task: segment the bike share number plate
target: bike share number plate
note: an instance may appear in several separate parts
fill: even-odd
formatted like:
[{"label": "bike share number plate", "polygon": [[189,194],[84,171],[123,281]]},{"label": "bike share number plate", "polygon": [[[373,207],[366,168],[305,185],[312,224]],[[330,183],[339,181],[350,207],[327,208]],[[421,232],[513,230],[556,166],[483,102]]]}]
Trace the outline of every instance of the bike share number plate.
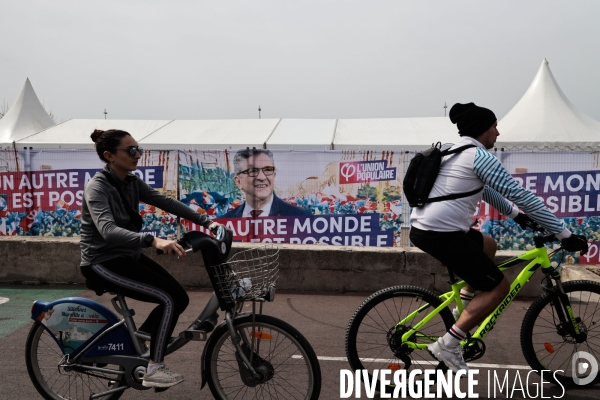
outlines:
[{"label": "bike share number plate", "polygon": [[[70,354],[75,352],[93,338],[104,328],[112,325],[116,321],[111,321],[114,317],[106,317],[86,304],[58,301],[53,303],[35,302],[33,310],[32,318],[44,325],[62,347],[65,354]],[[117,340],[108,341],[104,338],[92,347],[93,353],[115,354],[123,354],[125,350],[129,350],[129,341]],[[116,337],[111,333],[106,337]]]}]

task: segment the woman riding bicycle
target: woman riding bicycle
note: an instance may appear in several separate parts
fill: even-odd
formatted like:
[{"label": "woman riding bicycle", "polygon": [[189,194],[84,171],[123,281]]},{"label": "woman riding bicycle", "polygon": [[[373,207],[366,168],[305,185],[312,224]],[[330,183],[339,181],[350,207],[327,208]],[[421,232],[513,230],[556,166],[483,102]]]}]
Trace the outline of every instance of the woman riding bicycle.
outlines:
[{"label": "woman riding bicycle", "polygon": [[138,330],[149,332],[151,337],[150,360],[142,384],[147,387],[169,387],[183,381],[183,376],[168,369],[163,361],[166,348],[179,316],[188,305],[189,299],[185,290],[164,268],[140,252],[142,248],[153,247],[164,252],[182,257],[186,254],[183,248],[174,241],[161,239],[150,234],[138,233],[142,225],[142,220],[137,210],[140,201],[160,208],[168,212],[187,219],[212,231],[220,225],[210,221],[206,216],[195,212],[181,202],[161,194],[131,172],[135,171],[143,150],[129,133],[121,130],[95,130],[91,135],[99,158],[106,163],[105,168],[88,182],[84,190],[81,221],[81,270],[86,279],[87,286],[120,293],[134,299],[158,304]]}]

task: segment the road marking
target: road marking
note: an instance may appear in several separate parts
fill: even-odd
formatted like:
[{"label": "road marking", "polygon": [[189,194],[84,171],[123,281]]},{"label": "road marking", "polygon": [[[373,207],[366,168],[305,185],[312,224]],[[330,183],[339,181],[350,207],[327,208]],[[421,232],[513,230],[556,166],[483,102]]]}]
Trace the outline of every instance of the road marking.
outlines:
[{"label": "road marking", "polygon": [[9,300],[9,298],[4,297],[0,297],[0,304],[7,303]]},{"label": "road marking", "polygon": [[[468,363],[469,367],[476,368],[501,369],[528,370],[532,367],[525,365],[515,365],[497,364],[475,363]],[[336,361],[347,362],[347,357],[337,357],[317,356],[318,361]],[[384,363],[388,363],[392,360],[388,359],[361,358],[361,360],[367,362]],[[422,365],[432,365],[435,361],[430,362],[426,361],[413,361],[412,364]],[[292,358],[299,359],[303,357],[299,355],[293,355]]]}]

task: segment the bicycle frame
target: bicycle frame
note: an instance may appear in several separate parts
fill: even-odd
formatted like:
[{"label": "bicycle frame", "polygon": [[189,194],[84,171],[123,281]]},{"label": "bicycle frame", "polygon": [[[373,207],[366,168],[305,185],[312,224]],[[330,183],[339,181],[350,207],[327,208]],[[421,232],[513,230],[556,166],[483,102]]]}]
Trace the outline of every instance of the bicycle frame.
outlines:
[{"label": "bicycle frame", "polygon": [[[205,268],[214,290],[203,310],[188,328],[169,340],[166,346],[166,354],[171,354],[191,341],[206,341],[201,359],[202,388],[208,381],[213,393],[217,390],[213,385],[215,378],[206,374],[211,369],[213,360],[208,354],[223,343],[219,341],[226,338],[235,349],[235,357],[242,382],[249,387],[255,387],[272,379],[274,375],[273,365],[259,357],[261,340],[271,340],[271,334],[263,334],[261,326],[271,320],[277,325],[282,324],[284,338],[297,337],[303,341],[298,346],[310,350],[310,371],[314,371],[316,358],[310,346],[299,333],[289,332],[294,329],[276,318],[262,316],[263,302],[274,300],[278,266],[278,252],[276,247],[263,247],[239,252],[228,261],[233,235],[232,231],[220,226],[214,238],[199,231],[188,232],[177,242],[189,252],[201,252]],[[73,371],[79,374],[106,380],[106,384],[87,386],[91,393],[89,399],[96,399],[130,389],[147,390],[143,381],[151,355],[144,342],[151,341],[151,334],[137,330],[133,317],[135,312],[127,307],[124,294],[110,293],[115,296],[110,300],[114,309],[122,318],[103,305],[90,299],[74,297],[59,299],[51,302],[35,301],[31,310],[31,317],[34,321],[27,343],[28,371],[37,390],[44,396],[53,396],[57,393],[53,387],[49,386],[38,364],[37,346],[42,341],[41,334],[46,331],[59,347],[60,360],[57,366],[60,374]],[[88,287],[100,295],[105,292],[104,287],[91,283]],[[252,312],[242,312],[245,301],[252,301]],[[225,311],[225,320],[218,326],[218,310]],[[92,393],[96,389],[109,389],[101,393]],[[251,327],[246,327],[246,320],[251,320]],[[243,329],[237,329],[238,323],[243,323]],[[256,301],[260,302],[260,309],[256,310]],[[313,388],[320,388],[320,381]],[[158,386],[157,391],[166,390]]]},{"label": "bicycle frame", "polygon": [[[72,357],[66,353],[58,367],[67,368],[81,365],[78,363],[90,363],[84,367],[91,372],[102,372],[125,376],[126,385],[100,393],[95,394],[90,398],[99,398],[114,393],[126,390],[131,387],[140,390],[148,390],[140,382],[144,375],[146,367],[150,357],[149,351],[144,351],[142,343],[150,340],[150,336],[146,333],[137,330],[133,319],[134,311],[128,308],[124,296],[117,294],[111,301],[116,311],[124,317],[118,321],[114,323],[82,348]],[[209,333],[213,330],[217,322],[214,316],[219,309],[219,303],[217,295],[213,292],[208,302],[200,314],[188,328],[180,332],[178,336],[167,345],[166,354],[170,354],[176,351],[191,341],[207,341]],[[136,354],[127,354],[96,356],[85,356],[86,352],[121,325],[125,326]],[[226,319],[225,323],[235,335],[231,335],[236,349],[240,346],[239,342],[243,341],[254,348],[256,340],[254,333],[251,334],[252,338],[240,337],[233,327],[233,319],[240,314],[235,311],[240,308],[241,301],[235,308],[226,311]],[[251,374],[255,374],[252,363],[239,348],[240,358],[244,361]],[[110,364],[123,366],[124,370],[120,371],[94,366],[90,364]],[[214,325],[209,329],[203,324],[208,321]],[[262,315],[262,302],[258,313]],[[252,313],[256,312],[253,304]],[[204,370],[204,362],[201,369]],[[203,375],[203,387],[205,382]]]},{"label": "bicycle frame", "polygon": [[[523,269],[511,284],[509,292],[492,313],[488,315],[470,338],[481,339],[494,327],[500,317],[523,287],[527,284],[536,271],[541,268],[545,273],[550,275],[557,283],[559,290],[563,293],[559,272],[552,268],[546,247],[542,245],[497,265],[499,269],[503,271],[521,262],[531,260]],[[468,284],[464,281],[451,282],[452,290],[439,296],[443,303],[433,310],[418,323],[402,335],[402,343],[413,349],[426,349],[427,344],[418,344],[409,340],[412,335],[423,336],[417,332],[450,304],[456,302],[459,310],[463,312],[463,305],[460,299],[460,289]],[[430,307],[429,304],[425,304],[397,323],[396,328],[405,325]],[[575,334],[580,333],[568,299],[563,299],[566,312]],[[559,315],[564,321],[562,310],[558,309]],[[462,346],[467,342],[463,341]],[[436,340],[437,338],[429,337]]]},{"label": "bicycle frame", "polygon": [[[121,386],[103,393],[94,394],[91,398],[97,398],[132,387],[141,390],[148,389],[141,384],[151,354],[143,348],[143,342],[151,340],[150,335],[137,330],[133,319],[134,311],[128,308],[124,296],[118,293],[111,301],[114,308],[124,318],[114,323],[116,317],[112,317],[112,323],[95,337],[87,342],[73,354],[65,354],[59,366],[71,367],[81,362],[88,363],[120,365],[124,370],[115,373],[125,377],[127,386]],[[234,320],[242,308],[243,300],[227,300],[214,291],[212,295],[202,311],[190,326],[167,344],[166,354],[170,354],[182,347],[190,341],[207,341],[208,333],[213,331],[217,322],[219,309],[225,311],[225,322],[231,334],[232,342],[242,362],[247,369],[252,379],[258,382],[263,379],[256,371],[251,361],[253,352],[247,356],[242,350],[240,342],[249,343],[251,350],[255,348],[256,337],[254,329],[254,317],[250,340],[244,334],[238,335],[234,327]],[[219,288],[215,268],[208,268],[227,261],[233,236],[231,231],[224,230],[221,239],[216,240],[205,234],[197,231],[188,233],[179,241],[188,248],[186,252],[201,251],[207,271],[213,287]],[[119,329],[119,335],[123,342],[131,341],[131,346],[124,353],[105,355],[86,354],[95,344],[117,329]],[[94,371],[112,373],[116,371],[87,365],[85,368]],[[203,352],[201,366],[204,387],[205,354]],[[262,299],[253,299],[252,315],[255,315],[255,301],[261,301],[260,313],[262,314]],[[275,292],[269,294],[268,298],[271,302]]]}]

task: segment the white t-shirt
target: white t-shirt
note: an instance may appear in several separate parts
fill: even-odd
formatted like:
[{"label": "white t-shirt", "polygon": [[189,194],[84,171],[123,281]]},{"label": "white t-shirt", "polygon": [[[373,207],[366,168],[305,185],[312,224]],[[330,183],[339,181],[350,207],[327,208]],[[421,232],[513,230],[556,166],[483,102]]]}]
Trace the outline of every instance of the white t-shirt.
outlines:
[{"label": "white t-shirt", "polygon": [[519,208],[508,203],[504,197],[514,202],[531,218],[561,239],[570,235],[563,222],[555,217],[533,193],[522,188],[506,170],[497,158],[487,151],[481,143],[474,138],[463,137],[451,148],[456,148],[469,144],[473,144],[477,146],[443,158],[438,176],[429,196],[430,198],[457,193],[469,192],[485,186],[482,191],[470,196],[452,200],[429,203],[422,207],[412,209],[411,216],[412,225],[421,230],[429,230],[441,232],[468,231],[472,217],[476,210],[478,202],[482,199],[494,207],[502,214],[514,218],[519,212]]}]

